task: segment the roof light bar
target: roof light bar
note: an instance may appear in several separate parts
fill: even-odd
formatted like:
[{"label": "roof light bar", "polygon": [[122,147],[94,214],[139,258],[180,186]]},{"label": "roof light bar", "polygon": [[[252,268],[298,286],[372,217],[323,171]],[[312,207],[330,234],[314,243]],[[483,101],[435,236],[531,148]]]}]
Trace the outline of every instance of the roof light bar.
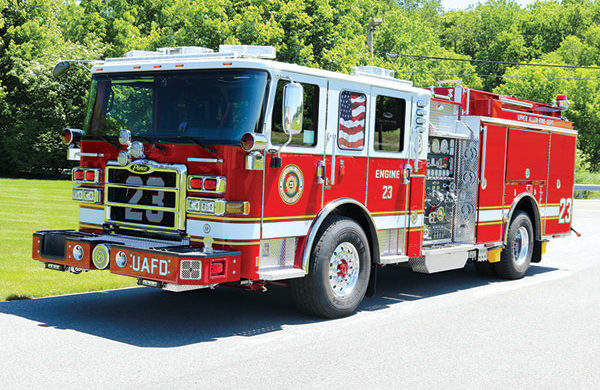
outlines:
[{"label": "roof light bar", "polygon": [[233,53],[234,57],[259,58],[270,59],[274,59],[276,56],[276,48],[270,46],[242,45],[219,45],[219,53],[226,54]]}]

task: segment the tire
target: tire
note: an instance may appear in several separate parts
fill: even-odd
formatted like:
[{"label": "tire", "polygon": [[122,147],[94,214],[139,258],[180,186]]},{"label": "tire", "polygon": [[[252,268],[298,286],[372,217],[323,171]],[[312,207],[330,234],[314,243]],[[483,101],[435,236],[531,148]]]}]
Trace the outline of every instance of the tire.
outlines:
[{"label": "tire", "polygon": [[367,238],[361,227],[353,220],[341,217],[334,217],[327,220],[324,226],[320,229],[321,233],[310,257],[309,273],[303,278],[291,279],[290,284],[292,297],[299,309],[309,314],[327,318],[337,318],[349,315],[355,311],[365,295],[368,285],[371,266],[371,257]]},{"label": "tire", "polygon": [[528,215],[524,212],[517,212],[512,220],[509,228],[506,247],[502,250],[500,262],[494,264],[494,269],[499,276],[506,279],[519,279],[523,277],[528,269],[532,258],[534,243],[534,235],[532,223]]}]

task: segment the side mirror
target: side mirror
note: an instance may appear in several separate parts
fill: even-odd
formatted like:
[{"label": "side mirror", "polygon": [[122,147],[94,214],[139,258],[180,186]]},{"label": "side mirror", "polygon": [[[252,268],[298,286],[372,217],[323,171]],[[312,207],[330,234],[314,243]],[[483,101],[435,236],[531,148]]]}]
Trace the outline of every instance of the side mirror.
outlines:
[{"label": "side mirror", "polygon": [[292,82],[284,86],[283,95],[283,129],[284,133],[290,135],[290,136],[302,133],[303,109],[303,87],[298,83]]},{"label": "side mirror", "polygon": [[57,63],[54,68],[53,70],[53,74],[55,77],[59,77],[66,73],[70,68],[70,62],[68,61],[62,61],[58,63]]}]

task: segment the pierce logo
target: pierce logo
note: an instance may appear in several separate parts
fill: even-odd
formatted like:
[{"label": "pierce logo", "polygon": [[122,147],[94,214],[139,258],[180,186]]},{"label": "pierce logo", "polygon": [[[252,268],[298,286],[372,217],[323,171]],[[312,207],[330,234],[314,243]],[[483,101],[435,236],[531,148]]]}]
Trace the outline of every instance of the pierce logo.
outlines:
[{"label": "pierce logo", "polygon": [[138,163],[134,163],[129,166],[129,170],[132,172],[137,173],[148,173],[151,169],[152,168],[148,166],[143,164]]}]

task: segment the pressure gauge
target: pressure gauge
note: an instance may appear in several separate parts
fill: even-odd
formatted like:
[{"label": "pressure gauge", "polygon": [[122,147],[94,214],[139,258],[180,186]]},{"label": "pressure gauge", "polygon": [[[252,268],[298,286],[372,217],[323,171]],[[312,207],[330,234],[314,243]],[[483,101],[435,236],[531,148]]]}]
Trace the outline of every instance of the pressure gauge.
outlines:
[{"label": "pressure gauge", "polygon": [[438,139],[436,138],[437,139],[433,139],[431,143],[431,151],[436,154],[440,152],[440,143]]},{"label": "pressure gauge", "polygon": [[441,153],[446,154],[449,152],[449,147],[448,140],[444,139],[443,138],[440,145],[440,149]]}]

